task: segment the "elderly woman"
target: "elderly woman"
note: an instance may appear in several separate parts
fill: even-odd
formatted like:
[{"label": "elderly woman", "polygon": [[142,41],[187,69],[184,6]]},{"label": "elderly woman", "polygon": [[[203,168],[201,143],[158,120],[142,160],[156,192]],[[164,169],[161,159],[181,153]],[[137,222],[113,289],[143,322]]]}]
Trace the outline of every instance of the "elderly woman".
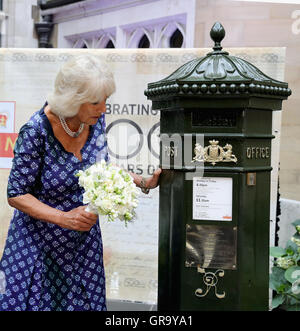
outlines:
[{"label": "elderly woman", "polygon": [[[75,173],[102,159],[109,160],[106,139],[96,139],[101,135],[105,138],[105,101],[115,90],[113,75],[95,56],[79,56],[66,63],[58,73],[55,83],[55,90],[41,110],[37,111],[21,129],[15,146],[13,164],[8,183],[8,202],[15,210],[10,226],[5,249],[0,265],[0,270],[6,275],[6,292],[0,295],[0,310],[42,310],[106,310],[105,287],[101,233],[96,214],[86,212],[82,202],[83,189],[79,187]],[[160,170],[159,168],[151,178],[146,179],[132,173],[136,185],[141,187],[144,192],[157,186]]]}]

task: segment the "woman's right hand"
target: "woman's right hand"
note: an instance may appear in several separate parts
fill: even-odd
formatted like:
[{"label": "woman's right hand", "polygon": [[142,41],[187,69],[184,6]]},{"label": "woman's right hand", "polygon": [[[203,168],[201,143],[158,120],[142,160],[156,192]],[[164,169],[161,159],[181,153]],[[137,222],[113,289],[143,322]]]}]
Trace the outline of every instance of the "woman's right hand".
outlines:
[{"label": "woman's right hand", "polygon": [[96,214],[85,211],[86,206],[81,206],[66,212],[62,212],[58,225],[64,228],[72,230],[81,231],[89,231],[93,225],[95,225],[97,221],[98,217]]}]

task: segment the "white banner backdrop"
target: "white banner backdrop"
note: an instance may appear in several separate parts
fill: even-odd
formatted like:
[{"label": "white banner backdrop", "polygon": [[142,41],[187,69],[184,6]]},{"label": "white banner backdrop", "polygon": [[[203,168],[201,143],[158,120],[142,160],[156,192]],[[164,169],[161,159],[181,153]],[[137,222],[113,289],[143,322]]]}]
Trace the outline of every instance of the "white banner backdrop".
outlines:
[{"label": "white banner backdrop", "polygon": [[[211,49],[159,49],[123,50],[101,49],[96,50],[50,49],[0,49],[0,101],[12,100],[16,103],[15,126],[16,132],[28,120],[32,113],[40,109],[46,100],[47,95],[53,87],[55,77],[61,65],[71,56],[88,52],[101,57],[111,68],[114,73],[117,87],[116,93],[110,97],[107,103],[107,113],[106,117],[108,141],[112,162],[122,165],[126,168],[144,176],[150,176],[159,164],[159,112],[151,110],[151,103],[143,95],[148,83],[164,78],[188,61],[207,54]],[[157,303],[157,268],[158,246],[158,188],[146,196],[141,194],[136,221],[125,228],[123,223],[101,223],[103,236],[107,294],[108,299],[137,301],[152,304]],[[281,48],[236,48],[228,49],[229,53],[243,58],[249,61],[273,78],[283,81],[285,49]],[[6,201],[6,187],[9,170],[0,169],[0,202],[2,206],[0,213],[1,220],[0,231],[0,257],[2,252],[12,211]],[[271,219],[275,220],[276,211],[277,173],[279,157],[280,111],[273,118],[274,127],[273,133],[276,137],[272,146],[272,186]]]}]

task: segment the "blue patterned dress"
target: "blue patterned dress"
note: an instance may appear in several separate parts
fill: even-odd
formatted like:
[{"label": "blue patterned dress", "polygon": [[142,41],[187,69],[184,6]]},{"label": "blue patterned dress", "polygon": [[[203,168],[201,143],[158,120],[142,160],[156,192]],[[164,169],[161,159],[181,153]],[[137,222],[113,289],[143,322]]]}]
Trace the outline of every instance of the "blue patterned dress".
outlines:
[{"label": "blue patterned dress", "polygon": [[[105,278],[103,265],[102,242],[99,223],[93,226],[89,232],[82,232],[65,229],[55,225],[32,218],[19,210],[15,209],[10,225],[6,244],[0,266],[0,272],[2,276],[2,291],[0,291],[0,311],[70,311],[89,310],[93,311],[106,310],[105,287]],[[83,189],[78,185],[78,179],[74,174],[81,170],[102,159],[108,161],[107,144],[105,137],[105,118],[103,114],[95,125],[90,126],[90,131],[87,141],[81,151],[82,157],[81,163],[72,153],[66,151],[62,145],[55,137],[50,123],[44,112],[45,105],[40,111],[36,112],[21,129],[15,146],[13,164],[9,178],[7,192],[9,197],[14,197],[30,193],[42,202],[50,206],[64,211],[68,211],[79,206],[83,205],[82,200]],[[3,274],[6,282],[5,290],[3,288]]]}]

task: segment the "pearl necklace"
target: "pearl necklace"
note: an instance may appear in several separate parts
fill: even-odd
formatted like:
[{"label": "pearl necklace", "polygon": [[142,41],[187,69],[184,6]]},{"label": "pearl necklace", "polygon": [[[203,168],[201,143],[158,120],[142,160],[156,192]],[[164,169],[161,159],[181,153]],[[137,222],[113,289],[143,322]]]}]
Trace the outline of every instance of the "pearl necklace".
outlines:
[{"label": "pearl necklace", "polygon": [[64,130],[69,136],[74,137],[78,137],[83,130],[84,128],[84,123],[81,123],[78,130],[76,131],[78,132],[74,132],[70,130],[64,118],[60,116],[59,115],[60,122]]}]

